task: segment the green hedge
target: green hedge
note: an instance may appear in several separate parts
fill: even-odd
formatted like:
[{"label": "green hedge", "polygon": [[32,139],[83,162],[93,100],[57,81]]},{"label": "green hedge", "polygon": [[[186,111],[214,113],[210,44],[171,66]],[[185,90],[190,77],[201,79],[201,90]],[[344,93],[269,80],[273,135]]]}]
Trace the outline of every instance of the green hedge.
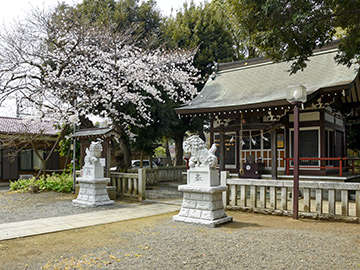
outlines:
[{"label": "green hedge", "polygon": [[52,191],[66,193],[70,193],[73,188],[73,178],[71,174],[66,174],[64,173],[60,175],[54,174],[46,176],[46,182],[43,176],[36,180],[35,177],[29,179],[25,179],[14,181],[10,181],[10,190],[20,190],[25,192],[29,191],[30,186],[37,185],[39,191]]}]

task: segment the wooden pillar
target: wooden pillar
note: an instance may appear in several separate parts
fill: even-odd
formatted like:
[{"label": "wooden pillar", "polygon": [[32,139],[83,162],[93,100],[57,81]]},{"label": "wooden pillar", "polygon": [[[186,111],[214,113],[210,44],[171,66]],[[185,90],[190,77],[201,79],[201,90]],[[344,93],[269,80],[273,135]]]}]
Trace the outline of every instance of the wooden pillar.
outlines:
[{"label": "wooden pillar", "polygon": [[240,132],[238,131],[236,131],[235,144],[235,157],[236,167],[236,171],[239,172],[240,168],[240,139],[239,140],[240,136]]},{"label": "wooden pillar", "polygon": [[80,146],[80,162],[79,160],[80,167],[81,169],[84,165],[84,159],[85,147],[84,143],[85,145],[85,140],[87,140],[83,138],[79,138]]},{"label": "wooden pillar", "polygon": [[220,150],[219,148],[220,156],[220,171],[225,171],[225,133],[224,128],[225,127],[221,126],[220,131],[219,138],[220,136]]},{"label": "wooden pillar", "polygon": [[213,124],[214,120],[212,118],[210,121],[210,129],[209,127],[210,135],[210,148],[214,143],[214,137]]},{"label": "wooden pillar", "polygon": [[271,133],[271,170],[272,179],[277,179],[277,130],[272,128]]},{"label": "wooden pillar", "polygon": [[343,125],[344,129],[343,136],[343,149],[344,149],[343,153],[343,157],[347,157],[347,135],[346,122],[346,118],[343,118]]},{"label": "wooden pillar", "polygon": [[[320,112],[320,130],[319,134],[320,138],[320,157],[322,158],[326,157],[326,149],[325,132],[325,112],[326,111],[322,110]],[[320,166],[323,167],[327,164],[325,164],[326,162],[324,161],[320,161]]]},{"label": "wooden pillar", "polygon": [[109,137],[105,139],[106,147],[106,177],[110,177],[110,173],[111,157],[111,144],[110,144],[111,142]]}]

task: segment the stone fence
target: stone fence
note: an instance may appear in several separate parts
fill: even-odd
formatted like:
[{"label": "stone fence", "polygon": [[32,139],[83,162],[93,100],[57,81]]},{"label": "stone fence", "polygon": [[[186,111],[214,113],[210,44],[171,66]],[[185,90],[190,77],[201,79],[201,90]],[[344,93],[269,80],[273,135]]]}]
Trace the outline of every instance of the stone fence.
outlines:
[{"label": "stone fence", "polygon": [[[282,215],[292,215],[292,197],[293,181],[230,178],[229,173],[225,171],[221,173],[221,185],[227,185],[229,190],[223,193],[223,204],[229,209],[249,211]],[[299,217],[308,217],[320,219],[336,219],[360,223],[360,183],[316,182],[318,181],[300,181],[299,186],[301,195],[299,198]]]},{"label": "stone fence", "polygon": [[[161,166],[153,169],[147,168],[143,170],[145,170],[146,180],[146,184],[149,185],[155,185],[161,182],[166,181],[183,181],[184,175],[183,173],[186,172],[186,166]],[[136,173],[138,169],[130,169],[129,172],[132,172]]]},{"label": "stone fence", "polygon": [[137,173],[128,173],[112,172],[110,176],[111,181],[110,182],[111,185],[116,187],[116,195],[134,198],[142,202],[145,198],[146,184],[146,178],[145,169],[138,169]]},{"label": "stone fence", "polygon": [[110,185],[115,186],[116,188],[116,194],[119,196],[131,197],[139,200],[140,201],[144,200],[145,198],[146,185],[155,185],[161,182],[166,181],[182,181],[184,176],[183,172],[186,172],[186,166],[175,166],[173,167],[161,167],[153,169],[132,169],[127,173],[111,172],[110,176],[111,180]]}]

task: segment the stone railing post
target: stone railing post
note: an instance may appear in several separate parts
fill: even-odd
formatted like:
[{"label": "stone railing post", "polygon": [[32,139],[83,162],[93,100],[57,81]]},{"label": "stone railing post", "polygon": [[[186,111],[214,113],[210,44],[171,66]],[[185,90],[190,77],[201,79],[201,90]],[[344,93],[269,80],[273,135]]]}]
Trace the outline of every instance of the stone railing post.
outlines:
[{"label": "stone railing post", "polygon": [[[227,179],[229,176],[229,172],[227,171],[221,171],[220,174],[220,184],[223,186],[227,186],[227,188],[229,188],[227,184]],[[222,197],[223,203],[224,208],[226,209],[226,208],[229,203],[229,194],[228,189],[222,193]]]},{"label": "stone railing post", "polygon": [[146,190],[146,173],[145,169],[138,169],[138,195],[139,201],[141,201],[145,200],[146,196],[145,194]]}]

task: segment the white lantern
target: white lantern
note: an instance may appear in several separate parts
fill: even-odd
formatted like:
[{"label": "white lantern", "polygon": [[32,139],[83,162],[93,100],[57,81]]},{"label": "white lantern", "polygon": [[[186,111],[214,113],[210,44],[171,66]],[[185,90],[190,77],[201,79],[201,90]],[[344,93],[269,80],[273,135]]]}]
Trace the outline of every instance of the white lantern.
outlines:
[{"label": "white lantern", "polygon": [[306,102],[307,98],[306,89],[307,88],[302,85],[291,85],[293,86],[288,86],[287,93],[287,101],[291,103],[297,103],[301,102],[302,103]]}]

